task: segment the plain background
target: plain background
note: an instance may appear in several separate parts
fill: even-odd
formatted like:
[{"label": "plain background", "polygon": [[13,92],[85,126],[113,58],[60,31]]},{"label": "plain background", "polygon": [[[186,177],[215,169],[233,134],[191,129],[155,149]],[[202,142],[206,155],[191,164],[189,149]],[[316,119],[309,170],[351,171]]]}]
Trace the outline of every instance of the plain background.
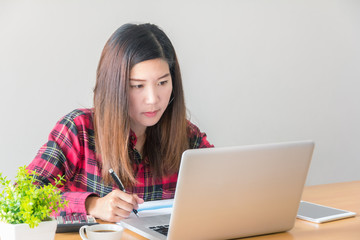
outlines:
[{"label": "plain background", "polygon": [[149,22],[159,25],[171,39],[176,49],[182,70],[187,106],[191,120],[207,133],[209,141],[217,147],[311,139],[317,143],[307,181],[307,185],[356,180],[360,180],[360,93],[360,0],[289,0],[169,1],[145,1],[39,0],[0,0],[0,142],[1,160],[0,171],[12,179],[18,167],[29,163],[46,140],[52,128],[61,117],[76,108],[92,107],[92,93],[95,82],[96,69],[103,46],[112,33],[121,25],[128,22],[136,23]]}]

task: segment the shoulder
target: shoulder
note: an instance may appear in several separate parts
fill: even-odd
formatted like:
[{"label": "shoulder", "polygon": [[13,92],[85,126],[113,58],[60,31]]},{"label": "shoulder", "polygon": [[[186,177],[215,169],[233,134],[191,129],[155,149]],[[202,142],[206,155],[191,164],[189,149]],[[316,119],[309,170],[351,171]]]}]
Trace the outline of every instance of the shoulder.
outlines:
[{"label": "shoulder", "polygon": [[192,121],[187,120],[187,127],[189,134],[192,134],[200,132],[200,130],[196,125],[191,122]]},{"label": "shoulder", "polygon": [[199,127],[198,127],[194,124],[188,120],[187,123],[187,127],[189,142],[189,147],[192,148],[203,148],[214,147],[214,145],[213,145],[208,142],[206,133],[200,131]]},{"label": "shoulder", "polygon": [[73,121],[77,120],[93,118],[92,117],[93,110],[92,109],[84,108],[82,109],[76,109],[65,115],[61,120],[62,121]]},{"label": "shoulder", "polygon": [[92,119],[93,111],[92,109],[82,108],[84,109],[76,109],[67,114],[59,120],[58,125],[61,125],[66,127],[74,133],[77,133],[78,129],[82,129],[86,128],[87,129],[89,128],[93,129],[93,123]]}]

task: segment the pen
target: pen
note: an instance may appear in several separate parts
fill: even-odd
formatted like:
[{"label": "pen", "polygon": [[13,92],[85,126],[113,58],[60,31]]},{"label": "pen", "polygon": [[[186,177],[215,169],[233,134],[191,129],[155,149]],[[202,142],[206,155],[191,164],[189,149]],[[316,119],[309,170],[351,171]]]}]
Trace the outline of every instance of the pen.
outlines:
[{"label": "pen", "polygon": [[[119,188],[119,189],[125,193],[126,193],[126,191],[124,187],[124,186],[121,181],[117,175],[113,170],[114,169],[109,169],[109,172],[112,177]],[[138,215],[138,211],[135,209],[133,209],[134,214],[138,217],[139,217]]]}]

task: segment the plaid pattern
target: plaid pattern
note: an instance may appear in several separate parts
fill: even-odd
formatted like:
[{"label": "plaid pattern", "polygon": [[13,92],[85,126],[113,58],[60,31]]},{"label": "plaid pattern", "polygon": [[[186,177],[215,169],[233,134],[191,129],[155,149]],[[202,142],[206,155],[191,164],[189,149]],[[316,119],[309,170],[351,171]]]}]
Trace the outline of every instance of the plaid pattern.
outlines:
[{"label": "plaid pattern", "polygon": [[[114,185],[104,185],[101,174],[102,164],[96,156],[95,151],[94,129],[93,125],[91,109],[77,109],[62,118],[55,126],[49,135],[48,142],[41,147],[34,160],[29,164],[28,169],[35,170],[40,174],[39,179],[39,184],[54,184],[54,179],[59,175],[65,175],[66,183],[60,188],[63,198],[69,201],[69,205],[65,210],[66,214],[82,213],[86,213],[85,204],[86,198],[90,195],[97,195],[101,197],[105,196],[118,186]],[[134,147],[136,143],[136,135],[131,131],[129,135],[131,144],[130,143],[129,152],[133,162],[134,172],[139,183],[131,189],[127,189],[128,192],[135,193],[146,201],[174,198],[177,179],[177,174],[165,177],[154,182],[149,166]],[[199,148],[214,147],[207,140],[206,134],[201,132],[194,124],[188,121],[188,126],[190,130],[189,141],[190,139],[190,148]]]}]

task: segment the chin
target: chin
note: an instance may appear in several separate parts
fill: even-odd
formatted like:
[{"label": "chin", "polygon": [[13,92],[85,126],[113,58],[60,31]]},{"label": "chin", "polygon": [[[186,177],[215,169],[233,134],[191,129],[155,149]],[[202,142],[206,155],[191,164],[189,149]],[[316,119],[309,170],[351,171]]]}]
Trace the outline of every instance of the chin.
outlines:
[{"label": "chin", "polygon": [[151,127],[155,125],[159,122],[160,119],[153,121],[148,121],[144,122],[144,126],[149,127]]}]

